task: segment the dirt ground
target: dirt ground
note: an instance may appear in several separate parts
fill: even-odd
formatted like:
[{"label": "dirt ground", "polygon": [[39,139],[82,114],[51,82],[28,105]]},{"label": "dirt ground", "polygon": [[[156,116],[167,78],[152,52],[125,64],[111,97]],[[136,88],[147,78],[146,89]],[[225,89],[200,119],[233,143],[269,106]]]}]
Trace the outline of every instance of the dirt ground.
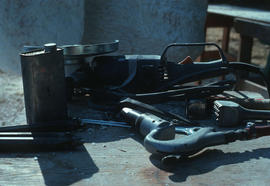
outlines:
[{"label": "dirt ground", "polygon": [[[22,84],[22,80],[20,75],[14,75],[6,73],[0,71],[0,86],[1,84],[0,91],[0,126],[12,125],[25,124],[26,122],[24,104],[23,89]],[[268,54],[269,54],[270,48],[269,46],[261,44],[258,40],[255,39],[254,42],[252,56],[252,63],[257,64],[263,67],[265,65]],[[215,29],[209,29],[207,35],[207,41],[216,42],[221,46],[222,29],[218,29],[214,28]],[[231,41],[229,47],[229,53],[230,53],[236,56],[239,45],[239,35],[232,30],[231,35]]]},{"label": "dirt ground", "polygon": [[[252,55],[252,63],[261,66],[259,67],[264,67],[266,63],[268,55],[270,51],[270,46],[268,45],[262,44],[258,39],[254,38],[253,42]],[[207,30],[206,41],[210,42],[214,42],[221,46],[222,41],[222,37],[223,29],[221,28],[210,28]],[[240,35],[237,33],[236,33],[234,29],[232,29],[230,34],[229,49],[229,54],[234,55],[232,56],[237,56],[238,51],[240,42]]]},{"label": "dirt ground", "polygon": [[1,84],[0,91],[0,126],[13,125],[23,124],[26,123],[25,114],[24,101],[23,92],[22,81],[21,76],[17,75],[13,75],[1,72],[0,73],[0,86]]},{"label": "dirt ground", "polygon": [[17,75],[13,75],[1,72],[0,73],[0,86],[1,84],[0,93],[0,126],[12,125],[16,125],[25,123],[26,122],[25,117],[24,100],[23,96],[23,92],[22,81],[21,76]]}]

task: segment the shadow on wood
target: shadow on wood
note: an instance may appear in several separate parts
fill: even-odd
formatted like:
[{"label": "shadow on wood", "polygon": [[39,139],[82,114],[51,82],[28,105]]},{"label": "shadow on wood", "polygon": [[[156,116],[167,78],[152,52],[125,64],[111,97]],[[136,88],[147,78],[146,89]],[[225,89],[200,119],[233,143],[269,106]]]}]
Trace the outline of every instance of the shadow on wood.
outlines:
[{"label": "shadow on wood", "polygon": [[[154,156],[150,156],[150,161],[158,168],[166,171],[172,173],[172,174],[168,176],[171,181],[176,182],[185,182],[189,176],[200,175],[205,174],[225,165],[238,164],[255,159],[265,158],[270,159],[270,148],[258,148],[260,149],[255,149],[251,151],[239,152],[230,152],[226,153],[221,150],[207,150],[203,152],[197,156],[188,159],[176,160],[167,165],[161,164],[159,157]],[[224,174],[219,176],[225,176]]]}]

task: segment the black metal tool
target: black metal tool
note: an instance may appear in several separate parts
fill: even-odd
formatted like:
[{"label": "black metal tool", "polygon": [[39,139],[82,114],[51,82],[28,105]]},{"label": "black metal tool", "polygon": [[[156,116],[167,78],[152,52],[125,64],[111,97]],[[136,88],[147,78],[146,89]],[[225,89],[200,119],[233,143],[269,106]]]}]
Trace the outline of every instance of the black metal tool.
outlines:
[{"label": "black metal tool", "polygon": [[232,101],[246,108],[258,110],[269,110],[270,108],[270,100],[266,99],[264,99],[262,95],[258,93],[254,92],[246,91],[225,91],[221,94],[214,95],[206,98],[196,99],[188,99],[186,102],[186,117],[195,120],[206,119],[210,117],[212,112],[211,113],[214,103],[214,101],[219,100],[225,100]]},{"label": "black metal tool", "polygon": [[[75,88],[83,90],[74,92],[86,92],[92,96],[89,97],[97,102],[100,101],[116,100],[115,102],[119,101],[119,99],[129,97],[145,101],[162,101],[167,99],[177,99],[203,97],[207,97],[211,95],[218,94],[226,90],[232,90],[234,83],[221,84],[202,86],[187,87],[181,86],[185,83],[197,81],[207,78],[211,78],[235,72],[237,70],[243,70],[260,74],[264,79],[268,87],[270,83],[265,77],[261,69],[253,65],[237,62],[227,62],[227,61],[221,49],[215,43],[174,43],[167,46],[164,50],[161,56],[155,55],[129,55],[107,56],[99,56],[95,57],[86,69],[73,73],[71,78]],[[205,62],[196,62],[190,61],[187,63],[178,63],[174,61],[170,61],[166,58],[166,54],[169,48],[183,46],[197,46],[201,47],[209,45],[216,46],[220,53],[220,59],[215,61]]]},{"label": "black metal tool", "polygon": [[167,111],[155,108],[155,107],[136,100],[130,98],[126,98],[120,102],[120,108],[126,107],[131,108],[136,110],[140,110],[141,112],[152,113],[156,115],[161,118],[169,120],[174,120],[175,122],[179,122],[183,125],[185,124],[190,126],[194,126],[198,125],[197,123],[189,120],[184,117]]},{"label": "black metal tool", "polygon": [[241,125],[242,121],[247,120],[266,120],[270,119],[270,111],[268,110],[260,110],[248,109],[241,106],[237,103],[230,101],[218,100],[214,102],[214,112],[216,116],[217,123],[219,126],[226,127]]},{"label": "black metal tool", "polygon": [[[112,90],[116,90],[123,89],[130,93],[144,93],[159,92],[170,89],[176,84],[181,84],[201,80],[205,78],[210,78],[230,73],[231,69],[227,65],[228,63],[221,50],[216,44],[210,43],[190,43],[182,44],[176,43],[178,44],[172,44],[165,48],[165,49],[161,56],[155,55],[132,55],[110,56],[99,56],[94,58],[92,62],[93,67],[91,68],[94,75],[99,82],[99,86]],[[206,45],[212,45],[217,47],[220,51],[221,59],[216,61],[208,62],[194,62],[186,64],[179,64],[175,62],[167,61],[165,56],[168,48],[178,46],[204,46]]]},{"label": "black metal tool", "polygon": [[179,132],[187,135],[183,137],[176,138],[176,134],[175,125],[171,122],[162,119],[152,114],[148,113],[142,113],[133,109],[127,108],[123,108],[121,114],[128,120],[132,123],[137,130],[144,138],[144,145],[147,151],[154,154],[160,154],[165,156],[170,155],[179,155],[185,157],[196,154],[203,149],[207,147],[230,143],[239,140],[248,140],[261,137],[270,135],[270,126],[250,126],[244,129],[233,130],[219,131],[215,131],[215,129],[211,127],[204,127],[182,128]]}]

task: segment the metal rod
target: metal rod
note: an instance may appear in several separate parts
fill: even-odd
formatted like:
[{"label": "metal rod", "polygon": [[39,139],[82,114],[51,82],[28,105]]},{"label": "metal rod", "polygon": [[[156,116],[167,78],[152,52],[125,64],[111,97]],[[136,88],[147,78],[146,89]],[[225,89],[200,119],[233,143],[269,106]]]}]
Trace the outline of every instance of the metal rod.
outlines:
[{"label": "metal rod", "polygon": [[129,126],[128,123],[124,122],[110,121],[101,120],[85,119],[80,119],[80,121],[84,124],[102,125],[108,126],[121,127],[127,128],[131,128],[130,124]]}]

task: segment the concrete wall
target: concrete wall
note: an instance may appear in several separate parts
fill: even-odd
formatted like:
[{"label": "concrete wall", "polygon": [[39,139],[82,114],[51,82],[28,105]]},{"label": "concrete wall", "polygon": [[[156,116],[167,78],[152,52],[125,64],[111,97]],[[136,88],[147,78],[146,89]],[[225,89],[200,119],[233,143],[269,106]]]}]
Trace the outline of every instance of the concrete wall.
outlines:
[{"label": "concrete wall", "polygon": [[17,0],[1,0],[0,11],[0,69],[4,71],[11,71],[16,73],[20,73],[20,64],[19,53],[22,49],[23,45],[42,45],[48,42],[55,42],[59,44],[80,43],[83,34],[84,26],[84,1],[76,0]]},{"label": "concrete wall", "polygon": [[[68,0],[23,0],[1,0],[0,13],[0,69],[7,71],[20,72],[20,68],[19,53],[24,45],[41,45],[48,42],[55,42],[60,45],[65,44],[90,43],[107,42],[120,39],[120,48],[119,53],[160,54],[164,47],[171,42],[192,42],[203,41],[204,37],[203,28],[206,15],[207,4],[207,0],[164,0],[160,1],[150,0]],[[181,55],[198,55],[199,50],[182,51]]]},{"label": "concrete wall", "polygon": [[[83,40],[84,43],[91,42],[99,42],[113,40],[117,38],[120,40],[120,46],[119,53],[161,54],[164,47],[168,44],[174,42],[198,42],[204,40],[204,24],[206,16],[207,4],[207,0],[164,0],[160,1],[150,0],[134,0],[130,1],[124,0],[116,0],[112,1],[104,0],[99,0],[97,1],[91,0],[85,2],[85,28]],[[185,55],[192,55],[193,52],[197,54],[198,50],[190,51],[184,51]]]}]

